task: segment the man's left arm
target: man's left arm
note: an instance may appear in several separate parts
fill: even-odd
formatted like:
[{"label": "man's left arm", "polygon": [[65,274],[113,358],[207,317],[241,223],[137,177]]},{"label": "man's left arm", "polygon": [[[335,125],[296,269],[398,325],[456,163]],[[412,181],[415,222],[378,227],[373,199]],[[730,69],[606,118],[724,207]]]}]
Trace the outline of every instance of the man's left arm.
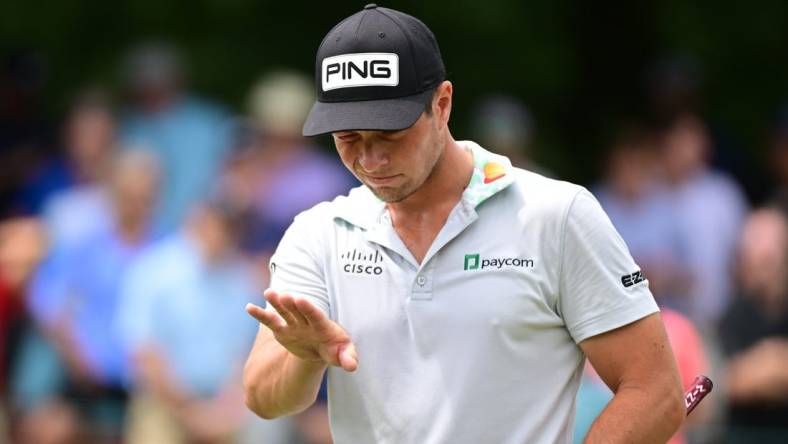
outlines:
[{"label": "man's left arm", "polygon": [[627,325],[583,340],[579,345],[599,375],[614,393],[614,397],[595,421],[586,437],[584,443],[665,443],[680,427],[686,414],[683,399],[683,391],[675,359],[659,314],[655,313]]}]

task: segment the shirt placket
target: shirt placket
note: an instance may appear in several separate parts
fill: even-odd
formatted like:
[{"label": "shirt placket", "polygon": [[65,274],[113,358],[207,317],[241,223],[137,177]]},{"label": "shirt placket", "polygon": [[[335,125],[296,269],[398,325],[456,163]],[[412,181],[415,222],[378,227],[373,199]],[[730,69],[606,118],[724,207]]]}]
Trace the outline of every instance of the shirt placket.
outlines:
[{"label": "shirt placket", "polygon": [[433,296],[433,283],[434,281],[435,257],[418,271],[413,279],[411,289],[412,289],[411,296],[412,300],[431,300]]}]

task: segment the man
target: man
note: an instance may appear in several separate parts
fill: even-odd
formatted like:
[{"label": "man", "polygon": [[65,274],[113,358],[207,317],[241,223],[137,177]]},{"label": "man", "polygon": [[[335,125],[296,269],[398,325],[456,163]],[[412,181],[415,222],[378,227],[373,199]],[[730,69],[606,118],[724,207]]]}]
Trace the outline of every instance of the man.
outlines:
[{"label": "man", "polygon": [[237,237],[244,218],[222,193],[217,193],[196,208],[181,231],[169,236],[147,250],[129,271],[122,289],[117,319],[117,324],[131,355],[134,389],[132,393],[126,443],[230,443],[241,433],[247,419],[238,378],[246,351],[254,338],[256,324],[239,309],[254,296],[255,281],[253,271],[237,250]]},{"label": "man", "polygon": [[67,245],[84,242],[84,239],[112,225],[112,202],[106,191],[107,174],[111,171],[116,142],[116,119],[108,98],[100,90],[88,90],[77,97],[70,109],[63,129],[65,158],[54,163],[65,173],[66,181],[63,188],[53,192],[44,204],[42,215],[47,231],[48,241],[54,249],[61,249],[63,244]]},{"label": "man", "polygon": [[128,56],[125,67],[125,83],[131,99],[121,121],[119,134],[123,146],[142,147],[154,153],[160,160],[163,172],[161,197],[158,201],[154,216],[154,231],[156,235],[165,235],[177,231],[187,217],[191,209],[210,191],[211,185],[218,176],[229,147],[229,115],[224,108],[192,92],[189,87],[188,70],[177,48],[167,43],[153,42],[137,46]]},{"label": "man", "polygon": [[788,249],[788,220],[780,208],[767,208],[757,209],[746,218],[738,246],[738,272],[740,293],[722,316],[718,330],[722,350],[726,358],[727,406],[726,443],[783,443],[788,441],[788,334]]},{"label": "man", "polygon": [[13,377],[13,399],[20,412],[19,443],[71,442],[89,442],[118,439],[122,435],[127,399],[126,387],[128,367],[125,350],[113,322],[118,305],[123,276],[140,254],[150,243],[149,222],[158,193],[159,171],[155,157],[144,151],[126,150],[113,159],[98,192],[106,197],[106,223],[93,226],[90,232],[58,239],[31,283],[27,306],[35,325],[24,333]]},{"label": "man", "polygon": [[582,188],[511,167],[507,159],[489,152],[471,142],[455,142],[448,129],[453,90],[432,33],[421,21],[399,12],[370,4],[329,31],[316,55],[318,99],[305,125],[304,135],[332,133],[341,160],[365,186],[297,216],[271,260],[272,284],[265,294],[272,310],[250,305],[246,310],[263,324],[244,371],[247,406],[267,419],[300,411],[313,402],[322,375],[328,367],[330,416],[336,443],[570,443],[574,402],[585,354],[616,395],[589,431],[587,442],[665,442],[681,424],[684,410],[678,373],[654,300],[624,244],[593,197]]},{"label": "man", "polygon": [[682,114],[673,119],[659,134],[659,164],[669,203],[673,208],[683,251],[683,261],[688,274],[691,279],[687,294],[689,301],[675,307],[683,310],[703,331],[709,331],[719,320],[732,299],[733,280],[731,271],[734,265],[736,244],[748,210],[748,203],[738,183],[725,173],[712,167],[708,162],[714,147],[707,127],[698,115]]}]

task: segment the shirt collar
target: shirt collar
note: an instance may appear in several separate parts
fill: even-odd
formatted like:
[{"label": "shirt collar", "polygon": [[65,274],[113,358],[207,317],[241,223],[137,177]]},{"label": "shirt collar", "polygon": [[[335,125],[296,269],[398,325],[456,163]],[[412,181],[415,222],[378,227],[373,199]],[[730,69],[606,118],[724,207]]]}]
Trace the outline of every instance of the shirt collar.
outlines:
[{"label": "shirt collar", "polygon": [[[472,141],[457,141],[459,145],[472,153],[474,162],[472,175],[468,185],[463,193],[462,200],[474,208],[514,182],[513,166],[508,158],[488,151]],[[366,230],[378,223],[385,213],[385,203],[376,197],[366,186],[362,185],[351,190],[348,196],[340,196],[334,202],[334,217]]]},{"label": "shirt collar", "polygon": [[513,168],[510,161],[507,157],[490,152],[486,150],[474,142],[470,141],[459,141],[458,144],[468,150],[473,154],[474,164],[473,172],[470,181],[463,194],[463,199],[475,208],[495,194],[509,186],[514,182]]},{"label": "shirt collar", "polygon": [[348,196],[339,196],[333,203],[334,210],[333,213],[335,219],[340,219],[346,222],[366,230],[370,229],[374,225],[378,222],[385,212],[385,203],[376,197],[365,185],[351,189]]}]

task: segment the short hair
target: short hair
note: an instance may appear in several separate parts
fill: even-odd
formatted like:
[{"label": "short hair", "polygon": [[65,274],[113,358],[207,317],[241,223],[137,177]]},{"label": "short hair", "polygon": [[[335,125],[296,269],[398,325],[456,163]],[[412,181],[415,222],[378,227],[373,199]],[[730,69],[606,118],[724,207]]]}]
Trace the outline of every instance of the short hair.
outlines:
[{"label": "short hair", "polygon": [[432,107],[438,87],[437,86],[433,88],[432,87],[432,91],[430,95],[430,99],[425,105],[424,113],[428,116],[432,116]]}]

